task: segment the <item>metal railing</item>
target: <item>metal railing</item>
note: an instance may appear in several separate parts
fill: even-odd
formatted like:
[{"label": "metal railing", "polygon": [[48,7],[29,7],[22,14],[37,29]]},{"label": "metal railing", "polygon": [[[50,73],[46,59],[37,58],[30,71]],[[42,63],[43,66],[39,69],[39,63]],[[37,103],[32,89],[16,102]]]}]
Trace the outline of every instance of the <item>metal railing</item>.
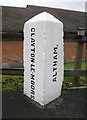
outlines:
[{"label": "metal railing", "polygon": [[[74,76],[75,78],[76,84],[78,84],[80,80],[80,76],[87,76],[87,70],[81,70],[82,58],[83,46],[85,42],[87,45],[87,34],[83,35],[85,36],[81,35],[77,35],[75,32],[75,34],[67,33],[65,34],[64,35],[64,42],[77,42],[78,44],[77,45],[75,59],[75,63],[74,70],[64,70],[64,76]],[[17,68],[13,69],[15,68],[11,69],[13,68],[5,68],[7,69],[2,68],[1,70],[0,68],[0,74],[2,72],[3,75],[23,75],[24,71],[24,68],[19,68],[21,69]],[[13,38],[14,38],[14,35],[16,39],[14,40],[18,39],[16,40],[23,40],[23,33],[15,33],[15,36],[14,34],[10,34],[10,37],[7,32],[5,35],[3,35],[2,39],[5,40],[3,39],[7,40],[10,38],[8,37]]]},{"label": "metal railing", "polygon": [[[24,68],[0,68],[0,76],[1,74],[4,75],[12,75],[23,76],[24,74]],[[72,77],[79,76],[87,76],[87,70],[64,70],[64,76],[74,76]]]}]

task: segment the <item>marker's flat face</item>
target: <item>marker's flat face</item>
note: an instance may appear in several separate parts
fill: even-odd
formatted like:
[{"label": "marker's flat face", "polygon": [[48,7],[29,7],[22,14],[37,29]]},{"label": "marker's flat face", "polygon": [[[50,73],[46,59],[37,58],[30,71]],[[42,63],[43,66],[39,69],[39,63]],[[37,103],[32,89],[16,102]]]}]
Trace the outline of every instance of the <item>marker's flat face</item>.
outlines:
[{"label": "marker's flat face", "polygon": [[24,93],[32,99],[41,104],[42,105],[44,105],[48,103],[56,98],[60,96],[61,92],[61,86],[62,86],[64,66],[63,65],[64,60],[63,43],[63,25],[61,22],[51,15],[45,12],[43,12],[43,13],[36,16],[25,23],[24,30],[24,70],[25,68],[24,77]]}]

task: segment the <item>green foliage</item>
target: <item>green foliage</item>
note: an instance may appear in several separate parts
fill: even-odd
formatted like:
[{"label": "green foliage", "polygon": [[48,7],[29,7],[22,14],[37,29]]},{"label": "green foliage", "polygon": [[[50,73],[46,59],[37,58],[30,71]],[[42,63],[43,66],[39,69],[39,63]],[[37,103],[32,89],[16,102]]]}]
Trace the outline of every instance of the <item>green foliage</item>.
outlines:
[{"label": "green foliage", "polygon": [[16,90],[20,91],[21,90],[22,92],[23,88],[23,81],[24,81],[22,76],[2,76],[2,90],[9,90],[16,91]]},{"label": "green foliage", "polygon": [[[75,81],[74,77],[64,77],[63,86],[64,88],[68,88],[76,86],[75,85]],[[87,76],[81,76],[80,79],[79,86],[87,86]]]},{"label": "green foliage", "polygon": [[87,76],[81,76],[80,79],[80,86],[87,86]]},{"label": "green foliage", "polygon": [[82,69],[83,69],[87,70],[87,61],[83,61],[85,62],[82,62],[82,67],[81,65]]},{"label": "green foliage", "polygon": [[74,69],[74,63],[65,63],[64,65],[64,69]]},{"label": "green foliage", "polygon": [[[23,86],[24,78],[23,76],[10,76],[6,75],[8,76],[2,76],[2,90],[7,90],[18,91],[16,90],[21,91],[23,90]],[[63,86],[63,88],[62,95],[66,94],[66,90],[63,90],[68,87],[68,88],[71,87],[75,86],[74,83],[74,77],[64,77]],[[87,77],[83,76],[82,77],[81,75],[80,80],[79,86],[87,86]],[[65,63],[64,65],[65,69],[74,69],[74,63]],[[83,62],[82,65],[82,69],[85,69],[87,65],[87,62]],[[1,84],[1,80],[0,78],[0,82]],[[1,79],[1,75],[0,77]]]},{"label": "green foliage", "polygon": [[69,87],[73,87],[74,85],[74,78],[72,77],[64,77],[63,86],[65,88]]},{"label": "green foliage", "polygon": [[2,90],[2,76],[0,74],[0,90]]},{"label": "green foliage", "polygon": [[[70,63],[65,63],[64,65],[64,69],[74,69],[74,64],[76,63],[72,62]],[[87,69],[87,61],[83,61],[85,62],[82,62],[81,69]]]},{"label": "green foliage", "polygon": [[[23,86],[24,78],[21,76],[2,76],[2,90],[7,90],[18,91],[16,90],[21,91],[23,90]],[[63,89],[70,88],[70,87],[74,87],[75,86],[74,83],[74,77],[64,77],[63,85]],[[80,80],[79,86],[87,86],[87,77],[83,76],[82,77],[81,75]],[[65,92],[67,91],[63,91],[63,94],[67,93]]]}]

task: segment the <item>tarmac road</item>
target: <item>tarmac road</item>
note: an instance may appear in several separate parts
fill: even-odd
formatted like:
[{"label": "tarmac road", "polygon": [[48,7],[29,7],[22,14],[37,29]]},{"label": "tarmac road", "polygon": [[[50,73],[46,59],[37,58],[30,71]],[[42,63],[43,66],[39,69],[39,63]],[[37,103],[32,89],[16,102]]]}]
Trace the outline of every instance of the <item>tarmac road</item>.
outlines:
[{"label": "tarmac road", "polygon": [[25,96],[24,96],[22,92],[5,91],[3,91],[2,96],[2,118],[87,118],[86,112],[87,108],[86,110],[87,103],[86,105],[87,98],[86,100],[87,90],[87,88],[83,89],[81,89],[69,90],[66,95],[60,97],[44,107],[42,107],[35,103],[31,102],[31,100]]}]

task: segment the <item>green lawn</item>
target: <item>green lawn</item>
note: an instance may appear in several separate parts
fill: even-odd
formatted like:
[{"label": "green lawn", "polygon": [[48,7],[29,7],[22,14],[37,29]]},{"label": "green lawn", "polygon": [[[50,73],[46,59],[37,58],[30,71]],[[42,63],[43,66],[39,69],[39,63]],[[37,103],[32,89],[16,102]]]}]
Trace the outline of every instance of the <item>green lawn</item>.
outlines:
[{"label": "green lawn", "polygon": [[23,76],[11,76],[6,75],[2,76],[2,90],[8,90],[17,91],[15,90],[22,91],[23,89],[23,84],[24,80]]},{"label": "green lawn", "polygon": [[[64,77],[63,86],[66,87],[73,87],[74,85],[74,81],[75,83],[74,79],[75,81],[74,77]],[[87,86],[87,76],[85,77],[86,76],[81,76],[80,79],[79,86]],[[73,69],[74,71],[74,63],[73,62],[71,63],[65,63],[64,65],[64,69]],[[82,62],[81,69],[87,69],[87,61],[85,62],[86,61]]]},{"label": "green lawn", "polygon": [[[2,90],[7,90],[18,91],[22,91],[23,90],[23,86],[24,78],[23,77],[15,76],[2,76]],[[63,88],[69,88],[74,86],[74,77],[64,77],[63,86]],[[81,75],[80,80],[79,86],[87,86],[87,77],[82,76]]]},{"label": "green lawn", "polygon": [[[15,90],[22,91],[23,90],[23,86],[24,78],[23,76],[13,76],[3,75],[2,78],[2,90],[8,90],[17,91]],[[74,86],[74,77],[64,77],[63,86],[63,88],[72,87]],[[87,86],[87,77],[83,76],[82,77],[81,75],[80,80],[79,86]],[[74,63],[65,63],[64,66],[65,69],[74,69]],[[85,66],[87,66],[87,62],[85,63],[84,61],[82,64],[82,69],[85,69]],[[64,93],[62,94],[65,94],[65,91],[63,91]],[[0,78],[0,82],[1,84],[1,80]]]},{"label": "green lawn", "polygon": [[[70,62],[72,63],[65,63],[64,65],[64,69],[74,69],[74,62]],[[82,62],[81,69],[87,69],[87,61],[85,62],[86,61]]]}]

